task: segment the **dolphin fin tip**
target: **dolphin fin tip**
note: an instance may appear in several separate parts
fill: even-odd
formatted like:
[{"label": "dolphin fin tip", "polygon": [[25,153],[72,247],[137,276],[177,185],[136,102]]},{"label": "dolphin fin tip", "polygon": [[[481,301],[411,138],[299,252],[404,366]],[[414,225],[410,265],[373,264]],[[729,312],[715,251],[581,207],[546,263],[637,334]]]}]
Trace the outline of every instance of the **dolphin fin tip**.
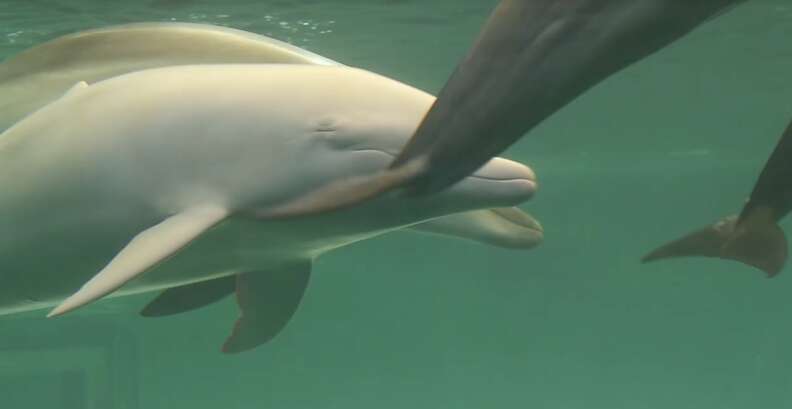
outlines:
[{"label": "dolphin fin tip", "polygon": [[87,299],[84,297],[84,293],[79,293],[79,292],[68,298],[58,305],[47,314],[46,318],[52,318],[60,316],[70,312],[94,300],[91,299]]}]

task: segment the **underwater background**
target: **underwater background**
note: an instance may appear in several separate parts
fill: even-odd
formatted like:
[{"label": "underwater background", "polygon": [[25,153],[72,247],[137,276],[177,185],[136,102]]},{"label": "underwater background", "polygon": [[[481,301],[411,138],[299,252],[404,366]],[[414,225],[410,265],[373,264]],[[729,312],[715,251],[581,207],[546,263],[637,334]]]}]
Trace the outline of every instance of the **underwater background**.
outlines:
[{"label": "underwater background", "polygon": [[[237,315],[233,300],[174,318],[144,319],[136,313],[154,294],[101,301],[66,317],[45,320],[45,310],[0,317],[0,408],[189,408],[193,409],[294,408],[514,408],[581,409],[792,408],[792,266],[770,281],[757,270],[736,263],[712,259],[684,259],[641,265],[639,258],[658,245],[739,210],[792,113],[792,3],[788,0],[751,0],[649,58],[610,78],[556,114],[502,155],[530,165],[539,175],[540,191],[524,208],[543,222],[546,242],[532,251],[505,250],[465,241],[405,232],[389,234],[335,251],[319,259],[309,288],[294,319],[274,341],[251,352],[229,356],[219,350]],[[470,45],[497,0],[59,0],[0,0],[0,59],[55,37],[79,30],[129,22],[176,21],[218,24],[276,37],[348,65],[363,67],[436,94]]]}]

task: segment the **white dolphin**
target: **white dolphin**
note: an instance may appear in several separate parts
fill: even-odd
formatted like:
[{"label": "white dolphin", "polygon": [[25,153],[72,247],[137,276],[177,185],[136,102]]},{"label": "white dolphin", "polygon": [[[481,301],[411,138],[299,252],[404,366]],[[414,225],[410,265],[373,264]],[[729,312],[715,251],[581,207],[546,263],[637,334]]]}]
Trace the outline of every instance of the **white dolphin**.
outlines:
[{"label": "white dolphin", "polygon": [[[108,295],[117,296],[183,286],[163,293],[152,305],[153,315],[202,306],[235,290],[242,314],[224,348],[227,353],[250,349],[272,338],[292,316],[305,289],[313,260],[325,252],[370,237],[446,215],[486,208],[514,206],[532,197],[536,187],[534,172],[519,163],[497,158],[441,195],[409,200],[390,195],[346,211],[282,220],[268,218],[273,209],[339,178],[359,177],[384,169],[410,137],[433,102],[433,96],[396,81],[363,70],[339,66],[231,64],[169,67],[139,71],[92,84],[78,83],[66,95],[30,115],[0,135],[0,232],[0,313],[47,307],[65,300],[49,315],[58,315]],[[513,209],[500,209],[496,218],[520,224],[524,215]],[[538,227],[525,222],[522,233],[530,232],[530,246],[542,239]]]},{"label": "white dolphin", "polygon": [[[0,130],[4,130],[25,116],[57,98],[75,84],[82,81],[92,83],[143,69],[180,65],[232,63],[343,65],[336,61],[281,41],[254,33],[220,26],[205,24],[164,22],[160,23],[134,23],[81,31],[56,38],[21,52],[0,64]],[[464,238],[502,247],[524,249],[534,247],[541,239],[539,223],[529,215],[517,209],[494,209],[463,213],[432,220],[411,227],[412,230]]]},{"label": "white dolphin", "polygon": [[337,62],[290,44],[268,37],[245,31],[213,25],[186,23],[134,23],[82,31],[62,36],[23,51],[0,64],[0,129],[5,129],[29,113],[62,95],[69,88],[79,81],[90,83],[138,70],[168,66],[216,63],[275,63],[329,65],[342,65]]}]

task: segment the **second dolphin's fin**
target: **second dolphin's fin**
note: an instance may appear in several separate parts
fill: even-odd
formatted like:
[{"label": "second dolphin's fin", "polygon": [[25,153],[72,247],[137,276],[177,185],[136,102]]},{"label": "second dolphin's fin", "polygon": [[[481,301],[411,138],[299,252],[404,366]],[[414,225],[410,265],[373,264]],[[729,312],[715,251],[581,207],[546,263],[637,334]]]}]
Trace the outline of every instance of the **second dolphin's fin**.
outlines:
[{"label": "second dolphin's fin", "polygon": [[642,258],[642,262],[648,262],[661,259],[681,257],[700,256],[734,260],[760,269],[772,277],[779,273],[783,267],[787,258],[788,252],[787,240],[783,232],[769,212],[758,209],[739,221],[737,216],[730,216],[710,226],[703,228],[657,249]]}]

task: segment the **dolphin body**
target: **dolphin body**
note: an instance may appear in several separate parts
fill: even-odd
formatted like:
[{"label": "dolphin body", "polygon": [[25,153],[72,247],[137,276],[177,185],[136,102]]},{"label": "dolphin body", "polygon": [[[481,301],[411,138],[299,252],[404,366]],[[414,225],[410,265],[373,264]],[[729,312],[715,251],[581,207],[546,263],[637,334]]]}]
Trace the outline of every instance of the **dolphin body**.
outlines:
[{"label": "dolphin body", "polygon": [[701,24],[746,0],[502,0],[487,21],[468,55],[459,63],[415,134],[386,172],[367,178],[336,182],[319,192],[285,205],[274,214],[279,217],[306,214],[350,206],[397,188],[404,188],[408,194],[418,195],[438,192],[474,171],[492,157],[500,153],[548,117],[601,81],[683,37]]},{"label": "dolphin body", "polygon": [[83,31],[59,37],[23,51],[0,64],[0,129],[6,129],[21,118],[57,98],[79,81],[90,83],[142,69],[179,65],[221,63],[273,63],[335,65],[341,64],[311,52],[272,38],[240,30],[212,25],[185,23],[133,23]]},{"label": "dolphin body", "polygon": [[[59,37],[21,52],[0,64],[0,130],[4,130],[25,116],[59,97],[75,84],[81,81],[92,83],[143,69],[192,64],[254,63],[281,64],[342,65],[338,62],[284,42],[254,33],[230,28],[206,24],[165,22],[167,23],[138,23],[112,26],[78,32]],[[541,242],[541,225],[531,216],[516,208],[475,211],[438,218],[408,228],[413,231],[457,237],[506,248],[529,249]],[[160,315],[165,312],[147,308],[149,315]]]},{"label": "dolphin body", "polygon": [[9,313],[60,304],[49,315],[62,314],[108,295],[115,296],[175,288],[162,294],[144,313],[158,315],[199,307],[235,291],[242,313],[223,349],[228,353],[250,349],[273,338],[294,313],[307,284],[313,260],[325,252],[381,234],[444,216],[497,207],[508,229],[520,222],[520,213],[510,208],[532,197],[536,187],[534,172],[519,163],[497,158],[443,193],[412,201],[388,194],[350,210],[279,220],[260,217],[274,208],[338,179],[359,177],[384,169],[409,139],[435,98],[412,87],[363,70],[341,66],[220,64],[158,68],[133,72],[90,85],[80,82],[60,98],[23,119],[0,135],[0,231],[7,232],[0,236],[0,312]]},{"label": "dolphin body", "polygon": [[710,226],[706,227],[656,249],[642,259],[645,262],[668,258],[692,256],[701,256],[735,260],[762,270],[772,278],[782,270],[788,255],[788,244],[784,233],[778,225],[779,221],[792,211],[792,121],[788,126],[765,165],[748,200],[739,215],[729,216]]}]

